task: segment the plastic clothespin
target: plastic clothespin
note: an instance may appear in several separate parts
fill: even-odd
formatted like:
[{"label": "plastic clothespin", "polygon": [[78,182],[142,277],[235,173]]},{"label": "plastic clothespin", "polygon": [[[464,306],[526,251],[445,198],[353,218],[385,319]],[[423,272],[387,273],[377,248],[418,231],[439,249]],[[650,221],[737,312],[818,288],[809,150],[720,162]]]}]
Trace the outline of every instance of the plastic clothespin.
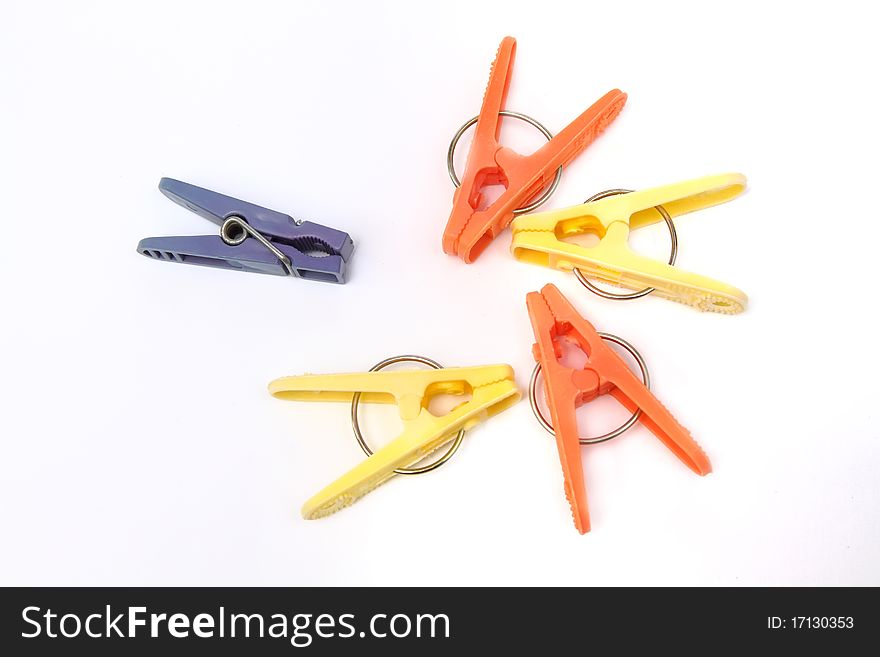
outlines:
[{"label": "plastic clothespin", "polygon": [[[454,439],[459,431],[466,430],[515,404],[520,398],[512,368],[506,364],[489,366],[343,374],[293,376],[276,379],[269,384],[269,393],[278,398],[303,401],[350,401],[359,392],[361,402],[396,403],[404,426],[402,434],[308,500],[301,509],[304,519],[315,519],[329,515],[349,505],[393,476],[395,470],[412,465]],[[440,394],[471,395],[471,399],[459,405],[443,416],[435,416],[427,409],[431,398]]]},{"label": "plastic clothespin", "polygon": [[[744,191],[747,179],[738,172],[705,177],[646,190],[611,196],[566,209],[543,212],[517,218],[512,225],[511,251],[518,260],[564,270],[579,269],[584,276],[633,289],[651,287],[660,296],[707,311],[731,314],[741,312],[747,304],[747,296],[739,289],[700,275],[687,272],[663,262],[637,254],[627,245],[630,231],[662,220],[661,208],[671,217],[712,206],[733,199]],[[591,232],[601,238],[595,246],[585,246],[564,241],[568,237]]]},{"label": "plastic clothespin", "polygon": [[140,240],[137,251],[155,259],[277,275],[286,275],[313,280],[337,283],[346,283],[347,264],[354,247],[350,236],[345,232],[307,221],[299,221],[287,215],[206,189],[170,178],[162,178],[158,188],[172,201],[221,226],[219,235],[156,237]]},{"label": "plastic clothespin", "polygon": [[[539,292],[528,293],[526,301],[536,341],[533,347],[533,358],[542,366],[546,402],[550,410],[563,472],[565,492],[571,507],[575,526],[582,535],[590,530],[590,524],[582,462],[581,447],[575,409],[603,394],[610,394],[631,412],[642,411],[638,419],[686,465],[697,474],[706,475],[712,470],[709,459],[690,435],[632,372],[618,354],[605,344],[592,325],[579,314],[554,285],[548,284]],[[562,340],[569,341],[584,351],[589,360],[581,370],[560,364]]]},{"label": "plastic clothespin", "polygon": [[[512,74],[516,45],[514,37],[504,37],[491,68],[488,84],[477,121],[464,175],[453,199],[453,208],[443,236],[443,249],[447,254],[460,256],[467,264],[473,262],[488,245],[512,220],[516,210],[536,198],[561,168],[565,166],[584,150],[613,120],[625,105],[627,95],[619,90],[610,91],[533,154],[524,156],[500,145],[501,112],[504,108]],[[507,188],[498,199],[485,208],[481,208],[484,186],[502,184]]]}]

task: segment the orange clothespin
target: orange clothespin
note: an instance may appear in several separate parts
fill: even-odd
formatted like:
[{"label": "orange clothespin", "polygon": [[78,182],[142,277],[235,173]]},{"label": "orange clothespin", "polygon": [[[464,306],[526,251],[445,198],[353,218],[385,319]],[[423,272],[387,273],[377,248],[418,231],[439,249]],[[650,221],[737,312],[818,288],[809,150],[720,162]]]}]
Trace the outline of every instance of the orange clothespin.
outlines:
[{"label": "orange clothespin", "polygon": [[[639,420],[667,446],[682,462],[699,475],[707,475],[711,470],[709,459],[688,432],[650,392],[643,359],[631,346],[620,338],[597,332],[591,324],[580,315],[554,285],[548,284],[540,291],[527,294],[527,306],[536,340],[532,354],[537,363],[532,379],[530,393],[533,409],[548,431],[555,432],[564,479],[565,492],[572,509],[575,526],[581,534],[588,532],[590,525],[581,454],[581,445],[603,441],[615,436]],[[574,409],[604,394],[611,394],[634,415],[617,431],[593,439],[580,439]],[[584,351],[589,360],[581,370],[564,366],[559,361],[562,354],[561,343],[565,339]],[[637,358],[643,371],[644,383],[637,378],[618,354],[602,342],[609,339],[629,349]],[[552,427],[541,416],[535,398],[534,388],[539,371],[543,371],[546,402],[551,412]]]},{"label": "orange clothespin", "polygon": [[[550,181],[557,177],[545,197],[552,193],[562,169],[587,147],[617,116],[626,102],[626,94],[616,89],[609,92],[554,137],[535,120],[520,114],[503,111],[511,79],[516,46],[514,37],[504,37],[492,66],[480,113],[476,119],[475,132],[461,184],[455,192],[452,211],[443,236],[443,248],[446,253],[459,256],[467,263],[473,262],[498,233],[508,226],[516,213],[535,209],[546,197],[533,202]],[[542,131],[549,139],[548,143],[531,155],[523,156],[498,144],[502,115],[513,116],[527,121]],[[502,184],[506,189],[496,201],[482,209],[482,189],[487,186]],[[473,123],[473,119],[459,131],[450,148],[448,162],[453,182],[458,181],[451,167],[452,151],[463,130]]]}]

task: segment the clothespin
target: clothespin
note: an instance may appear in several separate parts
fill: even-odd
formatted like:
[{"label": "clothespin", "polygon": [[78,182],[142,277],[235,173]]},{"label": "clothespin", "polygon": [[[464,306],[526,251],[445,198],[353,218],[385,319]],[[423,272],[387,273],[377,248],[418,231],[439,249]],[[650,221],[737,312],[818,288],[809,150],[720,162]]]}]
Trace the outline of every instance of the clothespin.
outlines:
[{"label": "clothespin", "polygon": [[170,178],[162,178],[158,188],[172,201],[221,226],[219,235],[156,237],[140,240],[137,251],[155,259],[277,275],[286,275],[313,280],[345,284],[348,261],[355,247],[347,233],[312,222],[296,220],[288,215]]},{"label": "clothespin", "polygon": [[[372,455],[308,500],[302,508],[303,518],[310,519],[324,517],[349,505],[397,473],[414,474],[432,469],[441,462],[414,469],[409,467],[455,439],[453,446],[441,460],[445,461],[459,445],[464,431],[515,404],[521,397],[509,365],[493,365],[477,367],[442,368],[432,361],[416,356],[402,356],[385,360],[366,373],[292,376],[276,379],[269,384],[269,392],[277,398],[304,401],[352,401],[352,425],[364,451]],[[400,435],[381,449],[371,452],[363,441],[357,423],[357,405],[358,401],[397,404],[404,428]],[[471,398],[438,418],[427,409],[431,398],[441,394],[461,395],[470,394]],[[414,360],[440,369],[379,372],[375,371],[393,363]]]},{"label": "clothespin", "polygon": [[[565,493],[571,507],[575,526],[582,535],[590,530],[590,524],[582,463],[581,444],[601,441],[621,430],[597,439],[580,439],[574,409],[604,394],[611,394],[657,437],[686,465],[697,474],[704,475],[712,471],[709,459],[686,430],[631,371],[621,357],[603,342],[603,337],[616,337],[597,333],[593,326],[577,312],[555,286],[548,284],[539,292],[527,294],[527,305],[536,341],[533,347],[533,356],[537,363],[532,379],[533,387],[540,369],[543,373],[545,396],[552,418],[552,426],[549,430],[554,431],[563,472]],[[560,363],[562,340],[572,343],[587,354],[588,362],[580,369],[565,366]],[[532,386],[530,392],[534,411],[539,414]]]},{"label": "clothespin", "polygon": [[[584,285],[596,291],[584,278],[593,278],[632,289],[647,288],[629,295],[600,294],[609,298],[635,298],[653,292],[663,297],[707,311],[731,314],[741,312],[747,304],[747,295],[737,288],[672,266],[677,248],[677,239],[671,217],[730,201],[744,191],[747,182],[742,174],[731,173],[701,178],[641,191],[613,190],[596,195],[600,199],[573,207],[519,217],[513,222],[511,251],[518,260],[564,270],[573,270]],[[637,254],[627,245],[630,231],[662,220],[666,221],[673,239],[673,255],[668,264]],[[593,246],[584,246],[564,240],[586,232],[599,236],[599,242]]]},{"label": "clothespin", "polygon": [[[505,37],[501,42],[491,70],[462,181],[453,198],[453,208],[443,236],[443,249],[447,254],[460,256],[467,264],[473,262],[488,245],[512,220],[516,212],[535,208],[536,204],[529,205],[561,170],[587,147],[616,117],[626,102],[626,94],[618,90],[610,91],[554,137],[532,118],[503,111],[511,79],[516,46],[514,37]],[[551,139],[532,155],[523,156],[499,144],[502,114],[515,116],[528,121],[543,131]],[[482,190],[485,186],[501,184],[507,188],[496,201],[483,208]]]}]

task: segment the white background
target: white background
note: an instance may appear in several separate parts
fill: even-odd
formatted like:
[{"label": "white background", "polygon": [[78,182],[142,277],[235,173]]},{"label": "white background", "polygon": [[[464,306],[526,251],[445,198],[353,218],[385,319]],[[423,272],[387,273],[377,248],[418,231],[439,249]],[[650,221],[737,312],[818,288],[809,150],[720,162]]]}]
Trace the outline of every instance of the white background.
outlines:
[{"label": "white background", "polygon": [[[0,531],[0,584],[240,585],[249,584],[880,585],[880,431],[877,427],[876,277],[880,228],[876,199],[878,122],[876,25],[863,3],[447,2],[5,3],[0,11],[0,182],[3,210]],[[347,510],[320,522],[300,519],[301,502],[363,458],[349,430],[347,405],[284,402],[268,396],[266,383],[288,373],[362,371],[386,356],[413,351],[454,366],[510,362],[523,389],[532,365],[525,293],[553,281],[596,326],[631,340],[648,359],[656,393],[710,454],[715,472],[695,477],[643,428],[583,453],[594,531],[582,537],[572,528],[554,441],[537,426],[525,401],[472,431],[456,458],[431,475],[393,480]],[[571,166],[547,208],[562,208],[609,187],[643,188],[729,170],[749,175],[749,192],[730,203],[678,219],[681,267],[731,283],[750,294],[749,310],[738,316],[704,314],[658,298],[618,304],[591,296],[568,274],[515,262],[503,233],[471,267],[443,254],[439,244],[453,195],[443,162],[449,138],[462,121],[477,113],[497,44],[506,33],[519,38],[509,109],[527,112],[557,131],[614,86],[629,92],[628,106],[610,129]],[[161,175],[176,178],[348,231],[357,243],[350,284],[341,286],[149,261],[134,251],[142,236],[211,233],[216,227],[166,200],[155,188]],[[604,399],[580,411],[584,433],[608,429],[623,415]],[[377,446],[397,431],[394,412],[363,411],[369,438]],[[662,259],[669,245],[662,224],[639,232],[633,245]],[[529,128],[510,125],[505,142],[526,152],[542,143]]]}]

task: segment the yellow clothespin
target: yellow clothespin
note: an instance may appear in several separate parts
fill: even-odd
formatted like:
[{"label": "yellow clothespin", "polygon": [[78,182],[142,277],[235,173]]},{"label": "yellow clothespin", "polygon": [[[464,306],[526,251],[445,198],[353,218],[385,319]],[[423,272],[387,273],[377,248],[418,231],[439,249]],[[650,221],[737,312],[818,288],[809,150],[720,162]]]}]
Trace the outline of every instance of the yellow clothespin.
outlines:
[{"label": "yellow clothespin", "polygon": [[[574,270],[581,282],[594,291],[585,276],[632,289],[647,288],[631,295],[600,294],[609,298],[634,298],[654,291],[661,296],[706,311],[734,314],[744,310],[748,297],[739,289],[700,275],[683,271],[671,265],[678,246],[671,217],[680,215],[731,200],[745,190],[746,180],[742,174],[730,173],[701,178],[641,191],[615,190],[596,195],[597,200],[565,209],[520,216],[513,221],[511,251],[518,260],[565,270]],[[668,264],[636,254],[627,244],[630,230],[654,223],[665,219],[673,238],[673,256]],[[583,246],[563,240],[583,233],[592,233],[600,238],[595,246]]]},{"label": "yellow clothespin", "polygon": [[[305,519],[316,519],[333,513],[349,505],[403,469],[403,473],[417,473],[433,469],[434,465],[413,469],[408,468],[451,441],[455,441],[448,453],[437,462],[443,461],[456,450],[464,431],[515,404],[521,397],[509,365],[493,365],[477,367],[443,368],[428,359],[416,356],[402,356],[384,360],[367,373],[293,376],[276,379],[269,384],[269,392],[277,398],[305,401],[352,401],[352,421],[355,434],[365,451],[369,453],[357,425],[357,405],[358,401],[397,404],[404,427],[399,436],[311,498],[303,505],[302,514]],[[442,394],[461,395],[470,394],[471,398],[440,417],[431,414],[428,407],[432,398]],[[436,368],[432,370],[376,371],[391,364],[404,361],[422,362]]]}]

